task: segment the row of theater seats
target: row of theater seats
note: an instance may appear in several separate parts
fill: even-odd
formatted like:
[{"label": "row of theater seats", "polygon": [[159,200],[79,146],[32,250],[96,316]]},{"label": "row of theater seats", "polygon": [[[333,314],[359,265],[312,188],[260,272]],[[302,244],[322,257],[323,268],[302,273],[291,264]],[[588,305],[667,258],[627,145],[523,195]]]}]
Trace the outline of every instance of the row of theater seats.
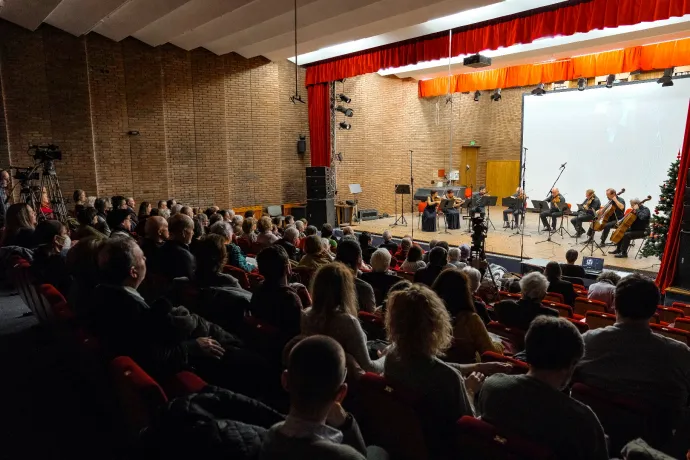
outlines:
[{"label": "row of theater seats", "polygon": [[181,371],[165,382],[157,382],[129,357],[121,355],[107,363],[100,349],[99,340],[85,328],[77,323],[75,316],[64,297],[56,288],[49,284],[37,284],[30,270],[30,265],[26,260],[17,258],[11,262],[10,276],[22,300],[38,320],[41,327],[45,329],[64,351],[66,357],[75,371],[79,372],[86,381],[100,389],[99,394],[112,394],[112,402],[105,405],[116,409],[123,422],[122,429],[134,438],[142,428],[146,427],[157,409],[172,398],[200,391],[208,384],[191,372]]}]

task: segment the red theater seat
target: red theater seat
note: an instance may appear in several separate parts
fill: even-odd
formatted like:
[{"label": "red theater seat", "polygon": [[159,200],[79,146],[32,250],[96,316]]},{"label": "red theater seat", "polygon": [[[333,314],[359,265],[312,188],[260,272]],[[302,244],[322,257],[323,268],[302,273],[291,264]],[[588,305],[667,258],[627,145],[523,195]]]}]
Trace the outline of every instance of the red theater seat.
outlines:
[{"label": "red theater seat", "polygon": [[228,274],[232,276],[237,279],[239,283],[242,288],[249,291],[251,287],[249,280],[248,274],[243,270],[237,267],[229,265],[225,265],[223,269],[223,273]]},{"label": "red theater seat", "polygon": [[513,368],[510,374],[526,374],[529,369],[529,365],[522,361],[493,352],[484,352],[481,356],[482,362],[502,362],[512,364]]},{"label": "red theater seat", "polygon": [[684,317],[680,318],[677,318],[674,324],[674,327],[681,330],[690,331],[690,318]]},{"label": "red theater seat", "polygon": [[585,323],[589,326],[590,330],[614,325],[616,321],[616,316],[612,314],[588,311],[585,316]]},{"label": "red theater seat", "polygon": [[202,379],[194,373],[187,371],[183,371],[178,373],[172,378],[165,382],[164,386],[165,394],[171,399],[190,394],[199,392],[205,388],[208,384]]},{"label": "red theater seat", "polygon": [[502,338],[506,347],[506,353],[513,354],[518,352],[524,349],[524,345],[525,331],[519,329],[506,326],[499,322],[493,321],[486,325],[487,331],[488,331]]},{"label": "red theater seat", "polygon": [[582,319],[582,316],[577,315],[575,316],[573,312],[573,308],[569,305],[557,302],[548,301],[544,300],[541,304],[545,306],[557,310],[559,314],[559,316],[567,318],[571,318]]},{"label": "red theater seat", "polygon": [[564,298],[562,294],[553,292],[548,292],[545,297],[544,301],[554,302],[563,304],[564,302]]},{"label": "red theater seat", "polygon": [[650,324],[652,331],[656,333],[684,343],[686,344],[690,344],[690,332],[685,330],[663,325],[655,324]]},{"label": "red theater seat", "polygon": [[657,312],[659,315],[659,321],[666,323],[672,323],[679,317],[685,316],[683,310],[677,308],[671,307],[667,307],[660,305],[657,308]]},{"label": "red theater seat", "polygon": [[587,311],[591,311],[605,313],[607,310],[607,306],[605,302],[596,300],[591,300],[585,297],[576,297],[574,304],[574,314],[584,316]]},{"label": "red theater seat", "polygon": [[477,460],[546,460],[555,459],[553,453],[547,448],[501,429],[485,421],[468,416],[463,416],[457,423],[456,449],[458,454],[458,458]]},{"label": "red theater seat", "polygon": [[581,334],[583,334],[588,331],[590,329],[588,325],[579,319],[569,318],[565,318],[569,321],[576,327]]}]

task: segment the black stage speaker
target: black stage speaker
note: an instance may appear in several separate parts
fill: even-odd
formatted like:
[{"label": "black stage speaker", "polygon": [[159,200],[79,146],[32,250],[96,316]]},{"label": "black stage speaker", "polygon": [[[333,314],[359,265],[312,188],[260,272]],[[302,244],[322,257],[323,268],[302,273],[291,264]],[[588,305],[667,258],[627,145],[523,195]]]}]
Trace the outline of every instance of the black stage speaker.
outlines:
[{"label": "black stage speaker", "polygon": [[321,166],[323,167],[307,167],[306,170],[306,175],[307,177],[312,176],[316,176],[323,177],[327,176],[330,172],[330,167],[325,167]]},{"label": "black stage speaker", "polygon": [[293,206],[291,210],[291,215],[295,218],[293,219],[297,220],[308,217],[307,216],[306,209],[306,206]]},{"label": "black stage speaker", "polygon": [[306,141],[306,137],[302,135],[300,135],[297,144],[297,149],[299,154],[302,154],[306,153],[307,148]]},{"label": "black stage speaker", "polygon": [[680,231],[680,238],[677,265],[675,279],[673,285],[686,290],[690,290],[690,232],[686,231]]},{"label": "black stage speaker", "polygon": [[314,186],[321,186],[325,187],[326,185],[326,176],[308,176],[307,175],[306,180],[307,187]]},{"label": "black stage speaker", "polygon": [[309,225],[314,225],[319,229],[325,223],[329,223],[335,227],[335,211],[334,199],[307,199],[307,218]]},{"label": "black stage speaker", "polygon": [[327,199],[327,190],[326,186],[315,186],[307,185],[307,200],[320,199]]}]

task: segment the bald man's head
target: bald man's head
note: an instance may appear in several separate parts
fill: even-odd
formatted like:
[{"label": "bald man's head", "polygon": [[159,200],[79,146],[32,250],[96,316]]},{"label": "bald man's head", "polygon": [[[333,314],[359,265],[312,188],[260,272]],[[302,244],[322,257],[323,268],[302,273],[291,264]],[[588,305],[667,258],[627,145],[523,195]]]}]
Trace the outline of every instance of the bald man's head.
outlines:
[{"label": "bald man's head", "polygon": [[183,213],[178,213],[170,218],[168,222],[171,239],[186,244],[190,244],[193,236],[194,224],[193,219]]},{"label": "bald man's head", "polygon": [[146,219],[145,230],[146,238],[150,239],[158,243],[165,241],[169,238],[168,223],[164,217],[158,216],[153,216]]}]

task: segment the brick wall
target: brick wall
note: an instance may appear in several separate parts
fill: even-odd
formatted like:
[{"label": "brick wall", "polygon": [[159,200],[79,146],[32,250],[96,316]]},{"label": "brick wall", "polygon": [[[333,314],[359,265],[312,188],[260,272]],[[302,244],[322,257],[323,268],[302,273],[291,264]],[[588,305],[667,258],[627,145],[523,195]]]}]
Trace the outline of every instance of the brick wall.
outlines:
[{"label": "brick wall", "polygon": [[[303,104],[293,105],[288,98],[294,91],[294,65],[286,61],[273,63],[261,58],[248,60],[234,54],[218,56],[201,49],[187,52],[171,45],[153,48],[131,38],[118,43],[93,33],[77,38],[46,25],[32,33],[0,19],[0,167],[30,165],[32,160],[25,154],[29,143],[54,143],[62,147],[64,159],[56,164],[63,191],[69,197],[74,188],[84,188],[89,195],[109,196],[118,193],[134,196],[139,201],[175,197],[182,202],[197,205],[242,206],[260,204],[279,204],[306,199],[304,169],[309,163],[309,153],[298,155],[295,149],[299,134],[308,135],[307,108]],[[299,69],[300,89],[304,88],[305,69]],[[130,130],[139,131],[139,136],[127,135]]]}]

